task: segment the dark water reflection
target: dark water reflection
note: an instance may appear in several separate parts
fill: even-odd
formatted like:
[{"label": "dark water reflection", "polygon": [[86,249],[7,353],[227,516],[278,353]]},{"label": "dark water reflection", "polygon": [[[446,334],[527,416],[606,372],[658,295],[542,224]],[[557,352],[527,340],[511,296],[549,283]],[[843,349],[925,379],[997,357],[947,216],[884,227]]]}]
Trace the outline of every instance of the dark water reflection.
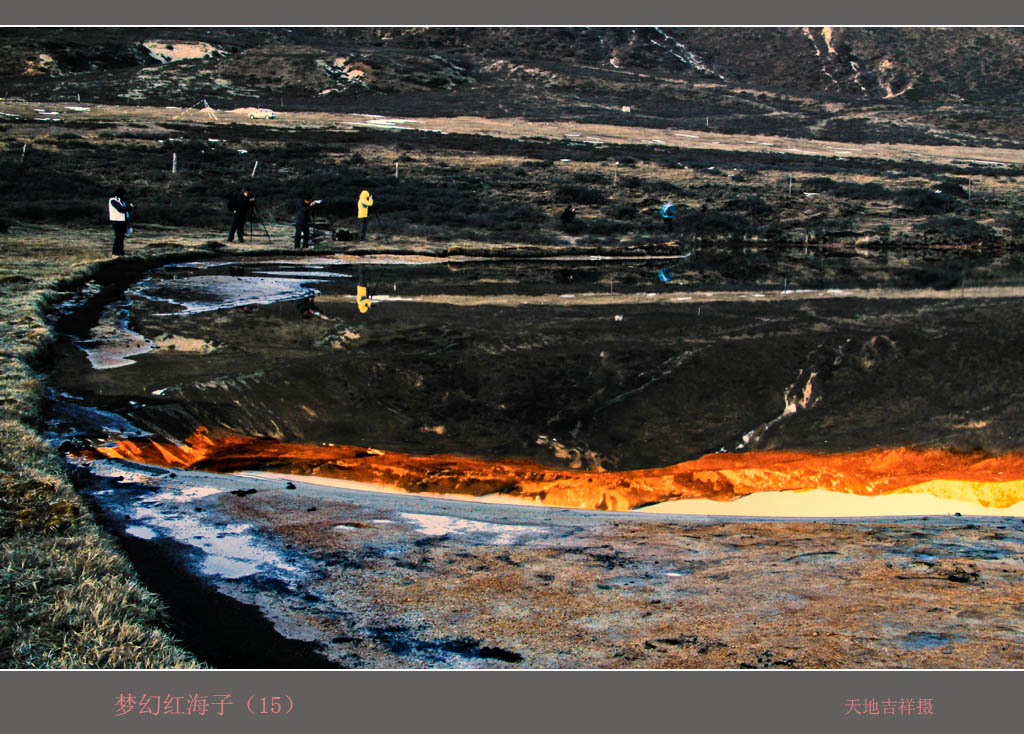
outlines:
[{"label": "dark water reflection", "polygon": [[[615,469],[666,465],[719,450],[788,448],[830,452],[905,445],[1008,450],[1021,448],[1024,373],[1021,369],[1021,298],[952,291],[914,298],[916,292],[854,293],[808,287],[774,269],[747,278],[742,289],[712,263],[673,259],[452,262],[315,257],[165,268],[134,285],[90,333],[93,362],[70,340],[61,345],[51,379],[56,390],[118,415],[159,436],[182,441],[198,426],[300,442],[348,444],[415,453],[452,453],[482,457],[529,457],[552,465]],[[361,280],[374,295],[374,307],[364,315],[356,307],[356,286]],[[879,285],[869,269],[853,286]],[[126,359],[95,361],[104,348]],[[124,340],[147,349],[118,353]]]}]

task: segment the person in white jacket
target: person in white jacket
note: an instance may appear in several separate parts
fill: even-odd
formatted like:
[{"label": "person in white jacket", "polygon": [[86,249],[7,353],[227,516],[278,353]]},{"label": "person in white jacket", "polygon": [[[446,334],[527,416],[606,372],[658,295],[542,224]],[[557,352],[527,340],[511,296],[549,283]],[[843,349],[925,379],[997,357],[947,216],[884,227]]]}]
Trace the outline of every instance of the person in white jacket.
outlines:
[{"label": "person in white jacket", "polygon": [[130,221],[133,204],[124,201],[126,193],[122,187],[118,187],[115,191],[114,196],[108,200],[108,216],[113,228],[114,238],[112,252],[113,256],[124,256],[124,240]]}]

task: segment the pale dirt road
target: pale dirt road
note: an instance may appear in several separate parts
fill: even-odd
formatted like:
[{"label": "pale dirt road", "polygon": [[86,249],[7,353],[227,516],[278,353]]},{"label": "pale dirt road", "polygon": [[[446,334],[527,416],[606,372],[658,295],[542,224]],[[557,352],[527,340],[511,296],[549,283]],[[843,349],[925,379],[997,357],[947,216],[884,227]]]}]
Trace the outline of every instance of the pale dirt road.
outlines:
[{"label": "pale dirt road", "polygon": [[114,122],[159,124],[174,121],[201,122],[207,126],[243,123],[279,129],[315,128],[323,130],[369,128],[483,135],[508,139],[529,139],[564,140],[597,145],[643,145],[685,149],[706,149],[807,156],[913,161],[943,164],[960,163],[980,163],[996,167],[1024,165],[1024,149],[872,143],[865,144],[759,135],[736,135],[707,131],[566,122],[541,122],[512,118],[488,118],[465,116],[438,118],[394,118],[369,114],[350,114],[315,112],[282,112],[273,120],[249,120],[250,107],[233,110],[208,110],[170,107],[97,105],[65,102],[35,103],[0,101],[0,119],[6,122],[24,119],[57,121],[79,119]]}]

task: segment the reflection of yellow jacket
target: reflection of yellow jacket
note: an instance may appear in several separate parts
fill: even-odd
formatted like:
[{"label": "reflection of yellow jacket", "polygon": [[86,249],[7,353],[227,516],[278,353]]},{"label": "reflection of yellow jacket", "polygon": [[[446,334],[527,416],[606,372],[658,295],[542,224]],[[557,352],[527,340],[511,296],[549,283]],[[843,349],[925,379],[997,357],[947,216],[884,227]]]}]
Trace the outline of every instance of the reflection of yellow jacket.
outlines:
[{"label": "reflection of yellow jacket", "polygon": [[365,285],[359,284],[357,287],[357,303],[360,313],[366,313],[372,305],[372,300],[367,293],[367,289]]},{"label": "reflection of yellow jacket", "polygon": [[373,198],[367,190],[363,190],[360,194],[358,202],[358,218],[366,218],[368,215],[369,209],[373,204]]}]

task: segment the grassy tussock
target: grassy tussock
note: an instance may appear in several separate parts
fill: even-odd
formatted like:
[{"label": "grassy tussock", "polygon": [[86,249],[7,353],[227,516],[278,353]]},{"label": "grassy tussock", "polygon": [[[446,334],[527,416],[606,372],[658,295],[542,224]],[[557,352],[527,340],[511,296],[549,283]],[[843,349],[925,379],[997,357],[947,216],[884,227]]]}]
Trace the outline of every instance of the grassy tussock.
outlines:
[{"label": "grassy tussock", "polygon": [[27,548],[21,538],[11,538],[0,544],[0,580],[6,591],[0,604],[4,624],[0,631],[0,653],[10,667],[103,668],[190,667],[195,662],[159,629],[160,611],[153,597],[134,580],[131,567],[94,528],[78,526],[74,532],[50,533],[44,531],[34,533],[41,543]]},{"label": "grassy tussock", "polygon": [[[93,277],[108,245],[105,230],[53,247],[58,231],[38,228],[10,232],[0,246],[0,309],[6,315],[0,327],[0,589],[0,666],[11,668],[161,668],[198,667],[197,661],[166,632],[165,611],[159,599],[142,586],[131,566],[96,522],[64,473],[62,458],[39,436],[44,398],[44,380],[36,370],[44,363],[55,339],[45,317],[46,308]],[[156,247],[148,254],[167,255],[169,247]]]}]

